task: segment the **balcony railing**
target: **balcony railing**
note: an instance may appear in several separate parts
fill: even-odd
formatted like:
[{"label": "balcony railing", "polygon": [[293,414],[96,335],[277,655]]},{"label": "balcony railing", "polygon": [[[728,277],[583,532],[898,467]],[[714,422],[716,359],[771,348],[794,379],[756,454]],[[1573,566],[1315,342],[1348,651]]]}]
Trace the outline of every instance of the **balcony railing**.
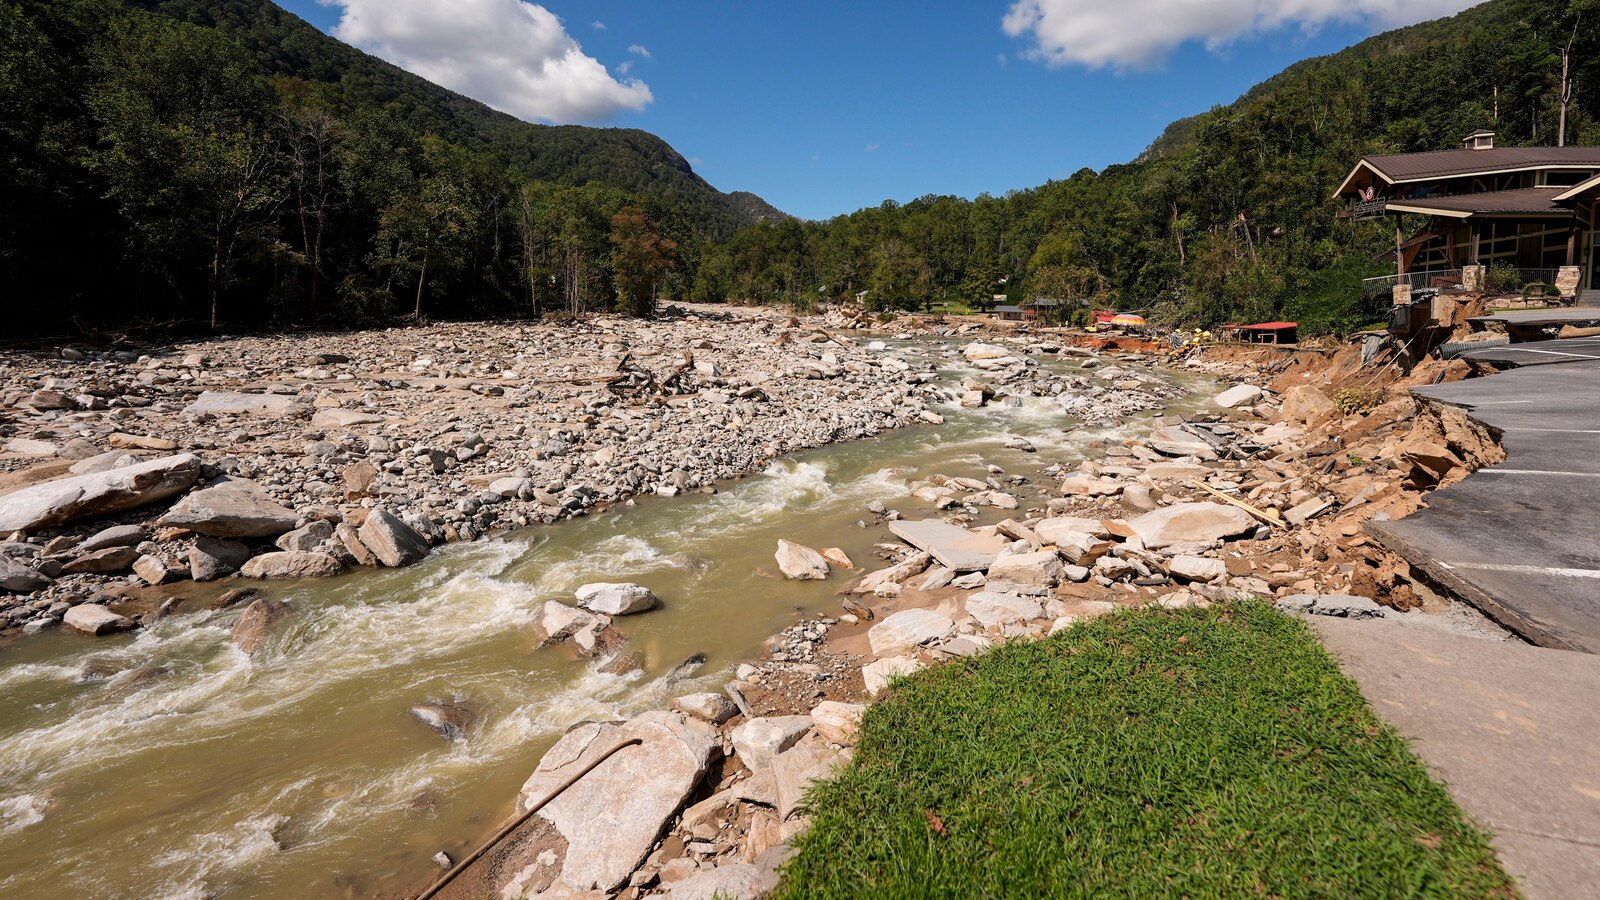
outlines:
[{"label": "balcony railing", "polygon": [[[1413,291],[1434,288],[1447,288],[1461,285],[1462,269],[1436,269],[1364,279],[1362,285],[1363,298],[1368,300],[1391,295],[1395,285],[1402,282],[1409,284]],[[1490,266],[1485,271],[1485,292],[1496,294],[1522,294],[1529,285],[1554,286],[1559,268],[1517,268]],[[1553,287],[1548,293],[1555,294]]]}]

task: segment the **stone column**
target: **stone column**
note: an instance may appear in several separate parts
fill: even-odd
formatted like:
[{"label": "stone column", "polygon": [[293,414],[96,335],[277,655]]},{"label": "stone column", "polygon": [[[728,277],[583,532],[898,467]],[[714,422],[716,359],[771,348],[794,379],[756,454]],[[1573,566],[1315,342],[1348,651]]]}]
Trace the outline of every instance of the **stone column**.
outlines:
[{"label": "stone column", "polygon": [[1469,265],[1462,268],[1462,286],[1465,291],[1474,292],[1482,292],[1485,285],[1486,267],[1482,265]]},{"label": "stone column", "polygon": [[1412,297],[1412,288],[1409,282],[1403,281],[1393,286],[1392,293],[1392,299],[1393,305],[1399,306],[1411,303]]},{"label": "stone column", "polygon": [[1581,268],[1575,265],[1569,265],[1560,267],[1555,278],[1555,286],[1559,295],[1563,297],[1574,297],[1581,282]]}]

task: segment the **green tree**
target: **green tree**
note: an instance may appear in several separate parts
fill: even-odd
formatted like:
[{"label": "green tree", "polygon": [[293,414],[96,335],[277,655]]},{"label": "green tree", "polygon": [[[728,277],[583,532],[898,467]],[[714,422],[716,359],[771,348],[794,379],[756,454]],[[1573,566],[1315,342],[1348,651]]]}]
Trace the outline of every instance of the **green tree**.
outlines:
[{"label": "green tree", "polygon": [[620,307],[635,315],[648,317],[655,315],[660,282],[675,266],[676,242],[662,235],[655,224],[648,219],[643,209],[630,204],[611,216],[610,242],[613,248],[612,261]]}]

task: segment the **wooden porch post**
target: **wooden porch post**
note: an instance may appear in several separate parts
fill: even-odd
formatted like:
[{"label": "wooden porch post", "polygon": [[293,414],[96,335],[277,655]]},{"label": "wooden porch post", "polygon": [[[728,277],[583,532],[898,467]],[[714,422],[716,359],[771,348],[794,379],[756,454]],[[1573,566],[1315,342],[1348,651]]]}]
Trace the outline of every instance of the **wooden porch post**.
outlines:
[{"label": "wooden porch post", "polygon": [[1406,266],[1402,246],[1404,242],[1403,231],[1403,216],[1396,214],[1395,242],[1397,262],[1397,275],[1402,276],[1406,274]]},{"label": "wooden porch post", "polygon": [[1470,264],[1476,266],[1480,264],[1480,253],[1481,227],[1479,223],[1473,222],[1470,226],[1471,232]]},{"label": "wooden porch post", "polygon": [[1578,227],[1575,223],[1569,230],[1569,236],[1567,241],[1566,256],[1566,266],[1576,266],[1576,261],[1577,245],[1579,233]]}]

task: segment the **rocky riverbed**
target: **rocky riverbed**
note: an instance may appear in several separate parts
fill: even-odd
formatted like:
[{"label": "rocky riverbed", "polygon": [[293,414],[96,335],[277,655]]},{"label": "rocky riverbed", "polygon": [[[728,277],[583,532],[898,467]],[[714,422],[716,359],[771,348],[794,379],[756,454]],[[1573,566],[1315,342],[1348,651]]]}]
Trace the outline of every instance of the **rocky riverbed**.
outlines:
[{"label": "rocky riverbed", "polygon": [[[1042,638],[1082,620],[1148,604],[1175,609],[1267,596],[1295,613],[1392,620],[1396,627],[1445,628],[1499,640],[1507,636],[1476,614],[1442,596],[1362,536],[1363,522],[1403,515],[1421,505],[1427,492],[1499,457],[1494,437],[1455,410],[1422,406],[1402,392],[1352,395],[1323,391],[1329,366],[1276,359],[1261,369],[1194,358],[1189,364],[1257,376],[1219,392],[1203,414],[1167,418],[1149,436],[1110,442],[1098,458],[1044,468],[1044,479],[1016,478],[990,463],[985,476],[954,470],[908,485],[908,494],[874,499],[861,510],[883,534],[874,550],[881,567],[865,574],[838,549],[777,541],[773,560],[787,579],[838,582],[844,599],[840,615],[803,620],[768,641],[769,659],[740,667],[721,693],[688,694],[623,723],[587,723],[569,731],[545,756],[522,790],[522,809],[549,801],[528,828],[497,852],[498,879],[473,883],[503,896],[756,897],[773,887],[792,838],[807,826],[801,801],[809,784],[848,764],[864,708],[897,677],[1010,640]],[[544,615],[565,620],[562,603],[550,603]],[[967,346],[970,358],[983,359],[990,345]]]},{"label": "rocky riverbed", "polygon": [[163,613],[148,588],[233,575],[264,579],[326,576],[360,566],[399,566],[415,562],[436,545],[581,515],[643,496],[714,490],[716,482],[757,471],[785,454],[912,424],[942,424],[939,405],[1021,404],[1029,397],[1058,398],[1062,413],[1093,425],[1159,405],[1171,386],[1110,361],[1095,379],[1048,372],[1036,360],[1074,350],[1029,336],[944,351],[981,372],[955,390],[935,384],[935,362],[909,363],[880,342],[855,341],[824,326],[768,313],[680,313],[654,323],[617,317],[554,325],[470,324],[339,334],[251,337],[123,350],[66,347],[50,353],[0,358],[0,535],[0,634],[66,625],[97,634],[124,630]]}]

